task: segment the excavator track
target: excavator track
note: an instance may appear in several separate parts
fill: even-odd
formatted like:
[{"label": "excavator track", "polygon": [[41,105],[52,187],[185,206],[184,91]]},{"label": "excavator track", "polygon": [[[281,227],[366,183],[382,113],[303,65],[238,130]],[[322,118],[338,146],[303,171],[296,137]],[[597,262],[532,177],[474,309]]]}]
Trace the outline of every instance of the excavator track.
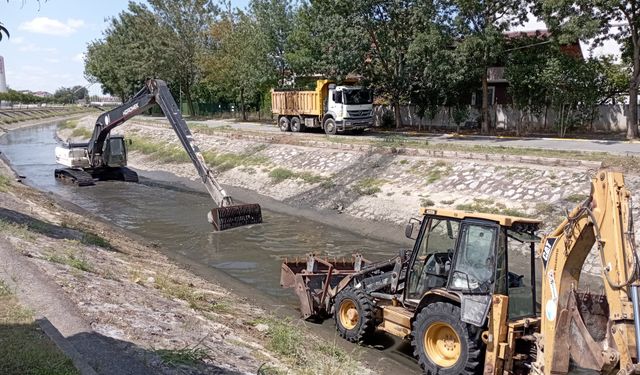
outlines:
[{"label": "excavator track", "polygon": [[91,174],[83,170],[68,168],[62,168],[60,169],[55,169],[54,176],[58,179],[62,181],[71,183],[80,186],[88,186],[95,185],[95,182]]}]

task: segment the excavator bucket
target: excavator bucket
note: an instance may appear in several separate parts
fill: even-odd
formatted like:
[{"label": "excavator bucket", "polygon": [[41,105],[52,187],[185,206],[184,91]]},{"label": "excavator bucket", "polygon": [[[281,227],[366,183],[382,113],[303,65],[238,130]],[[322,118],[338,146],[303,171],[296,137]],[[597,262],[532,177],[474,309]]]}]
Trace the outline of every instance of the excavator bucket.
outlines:
[{"label": "excavator bucket", "polygon": [[243,204],[217,208],[213,208],[208,215],[208,221],[214,226],[215,230],[219,231],[252,224],[257,224],[262,223],[262,215],[260,205],[256,204]]}]

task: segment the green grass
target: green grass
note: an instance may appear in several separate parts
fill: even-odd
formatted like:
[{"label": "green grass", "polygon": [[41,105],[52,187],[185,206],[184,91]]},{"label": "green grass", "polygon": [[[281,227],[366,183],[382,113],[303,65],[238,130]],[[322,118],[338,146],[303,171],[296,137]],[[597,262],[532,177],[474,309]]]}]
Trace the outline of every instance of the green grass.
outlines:
[{"label": "green grass", "polygon": [[58,128],[61,129],[71,129],[75,128],[78,124],[78,120],[73,120],[69,119],[71,120],[67,120],[58,124]]},{"label": "green grass", "polygon": [[113,249],[113,247],[109,241],[102,237],[93,233],[85,232],[81,240],[81,243],[85,244],[85,245],[96,246],[107,249]]},{"label": "green grass", "polygon": [[0,280],[0,374],[35,374],[68,375],[79,374],[71,362],[43,332],[33,319],[33,313],[19,304],[14,295],[6,290],[6,284]]},{"label": "green grass", "polygon": [[4,280],[0,279],[0,297],[5,297],[10,295],[13,294],[10,289],[9,287]]},{"label": "green grass", "polygon": [[301,328],[293,324],[290,319],[278,319],[274,317],[258,319],[255,323],[257,324],[262,323],[268,326],[266,333],[268,339],[267,348],[282,356],[298,360],[302,359],[302,351],[305,338]]},{"label": "green grass", "polygon": [[500,203],[496,203],[488,199],[475,198],[472,203],[460,204],[455,207],[455,208],[462,211],[483,213],[496,214],[510,216],[527,217],[527,214],[524,212],[514,208],[507,208],[504,204]]},{"label": "green grass", "polygon": [[552,204],[544,202],[540,202],[535,205],[535,208],[538,215],[549,215],[553,214],[555,210],[555,206]]},{"label": "green grass", "polygon": [[87,260],[83,258],[77,257],[72,251],[67,251],[67,253],[62,255],[58,254],[49,254],[45,259],[51,262],[61,264],[67,265],[73,268],[86,272],[94,272],[93,268]]},{"label": "green grass", "polygon": [[453,205],[455,202],[455,200],[443,200],[439,202],[441,203],[440,204],[448,206]]},{"label": "green grass", "polygon": [[29,242],[35,241],[37,237],[34,233],[29,230],[29,226],[25,224],[17,224],[0,218],[0,232],[4,232],[5,234],[20,238]]},{"label": "green grass", "polygon": [[421,207],[433,207],[435,204],[436,203],[432,200],[428,198],[421,198],[420,203]]},{"label": "green grass", "polygon": [[89,130],[85,128],[75,128],[71,134],[72,137],[76,137],[89,138],[92,136],[92,132]]},{"label": "green grass", "polygon": [[5,192],[7,191],[11,188],[12,184],[12,179],[4,175],[0,175],[0,192]]},{"label": "green grass", "polygon": [[584,201],[588,198],[588,195],[582,194],[572,194],[564,198],[566,201],[574,203],[580,203]]},{"label": "green grass", "polygon": [[360,180],[354,185],[353,189],[357,194],[362,195],[374,195],[381,191],[381,186],[388,182],[384,179],[380,179],[368,177]]},{"label": "green grass", "polygon": [[328,180],[327,178],[319,175],[314,174],[310,172],[295,172],[291,170],[284,168],[279,167],[270,171],[268,175],[272,183],[277,184],[289,179],[300,179],[307,183],[312,184],[319,183],[323,183]]},{"label": "green grass", "polygon": [[131,144],[127,147],[131,151],[138,151],[152,158],[161,162],[172,163],[185,163],[191,161],[185,150],[181,147],[169,144],[161,144],[147,140],[143,138],[134,136],[130,136]]},{"label": "green grass", "polygon": [[202,153],[207,164],[212,167],[221,172],[229,170],[238,167],[243,166],[243,167],[260,165],[268,163],[269,159],[265,157],[258,156],[252,151],[244,153],[216,153],[212,151],[207,151]]},{"label": "green grass", "polygon": [[206,350],[199,347],[187,347],[180,349],[171,349],[173,350],[164,349],[156,350],[155,352],[165,364],[174,366],[181,365],[190,365],[192,366],[202,362],[206,358],[208,357]]},{"label": "green grass", "polygon": [[222,300],[211,301],[203,292],[198,290],[191,286],[179,282],[165,275],[158,275],[155,280],[155,287],[161,291],[167,296],[185,301],[195,310],[206,312],[210,312],[224,314],[233,312],[233,306],[226,301]]}]

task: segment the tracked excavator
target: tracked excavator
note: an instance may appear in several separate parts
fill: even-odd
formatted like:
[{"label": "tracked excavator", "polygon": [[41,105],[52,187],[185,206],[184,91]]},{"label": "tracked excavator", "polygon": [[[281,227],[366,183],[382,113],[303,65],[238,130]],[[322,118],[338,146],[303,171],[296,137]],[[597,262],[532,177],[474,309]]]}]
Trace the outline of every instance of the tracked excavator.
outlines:
[{"label": "tracked excavator", "polygon": [[212,171],[208,168],[204,159],[165,82],[161,80],[153,79],[146,82],[145,86],[133,97],[122,105],[102,114],[97,118],[91,138],[85,143],[67,143],[55,148],[56,161],[66,167],[57,169],[54,173],[56,178],[66,180],[81,186],[94,185],[94,181],[119,180],[133,182],[138,182],[138,175],[127,167],[127,145],[123,136],[111,134],[111,131],[133,117],[144,112],[157,103],[160,107],[194,165],[207,190],[217,205],[207,215],[209,221],[218,231],[262,222],[261,207],[257,204],[236,204],[215,179]]},{"label": "tracked excavator", "polygon": [[[426,374],[434,375],[507,374],[567,374],[576,369],[605,374],[627,375],[640,373],[639,260],[635,246],[631,199],[621,173],[601,169],[592,179],[590,196],[570,212],[567,217],[553,232],[541,239],[536,234],[542,222],[527,218],[439,209],[421,209],[422,217],[411,221],[406,230],[407,236],[415,239],[414,246],[388,261],[372,263],[358,255],[348,260],[332,260],[312,255],[304,259],[285,259],[282,265],[281,286],[294,288],[300,299],[302,316],[311,319],[323,319],[333,314],[339,335],[352,342],[366,342],[376,329],[411,341],[415,356]],[[592,250],[597,251],[602,263],[603,295],[578,289],[585,260]]]}]

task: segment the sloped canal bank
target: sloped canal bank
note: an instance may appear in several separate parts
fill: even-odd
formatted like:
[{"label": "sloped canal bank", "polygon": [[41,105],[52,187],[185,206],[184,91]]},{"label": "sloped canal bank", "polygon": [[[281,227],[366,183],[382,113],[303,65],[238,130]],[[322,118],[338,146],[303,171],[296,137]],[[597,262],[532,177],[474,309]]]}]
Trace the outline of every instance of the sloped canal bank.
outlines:
[{"label": "sloped canal bank", "polygon": [[[25,182],[41,191],[50,192],[59,200],[71,202],[101,219],[100,223],[112,223],[138,236],[140,240],[151,243],[150,258],[155,260],[156,248],[167,256],[208,280],[218,282],[259,305],[294,316],[293,308],[297,303],[292,294],[279,288],[280,257],[288,255],[301,255],[312,252],[336,256],[348,256],[355,252],[361,252],[373,259],[389,258],[397,251],[399,245],[366,239],[348,232],[308,220],[265,210],[265,224],[221,233],[213,233],[204,216],[212,204],[208,196],[186,189],[170,182],[170,189],[157,187],[155,182],[147,180],[144,184],[107,183],[82,188],[61,184],[53,179],[53,156],[55,124],[13,131],[0,139],[0,148],[19,174],[26,176]],[[344,346],[329,324],[320,329],[313,328],[330,344],[336,342],[350,352],[355,348],[348,344]],[[145,284],[157,284],[157,277],[145,274],[135,275],[133,271],[127,274],[132,288]],[[354,356],[375,364],[371,367],[384,372],[376,363],[380,356],[376,350],[358,350],[359,354]],[[417,370],[415,363],[405,357],[408,348],[402,347],[403,354],[385,352],[387,357],[399,356],[409,372]],[[234,318],[247,315],[246,311],[227,311]],[[243,318],[256,317],[254,312]],[[386,366],[397,366],[394,360]]]}]

